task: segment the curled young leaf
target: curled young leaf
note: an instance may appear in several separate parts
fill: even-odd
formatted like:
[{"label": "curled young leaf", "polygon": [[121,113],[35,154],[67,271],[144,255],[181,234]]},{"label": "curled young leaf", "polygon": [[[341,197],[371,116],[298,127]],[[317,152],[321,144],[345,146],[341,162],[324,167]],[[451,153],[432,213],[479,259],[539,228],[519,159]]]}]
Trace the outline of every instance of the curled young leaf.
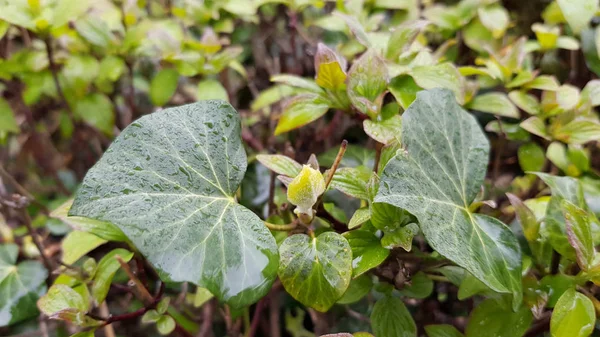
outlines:
[{"label": "curled young leaf", "polygon": [[299,214],[308,214],[312,219],[313,212],[312,208],[321,194],[325,191],[325,181],[321,173],[305,164],[300,172],[292,181],[288,186],[287,195],[289,201],[296,206],[294,213]]}]

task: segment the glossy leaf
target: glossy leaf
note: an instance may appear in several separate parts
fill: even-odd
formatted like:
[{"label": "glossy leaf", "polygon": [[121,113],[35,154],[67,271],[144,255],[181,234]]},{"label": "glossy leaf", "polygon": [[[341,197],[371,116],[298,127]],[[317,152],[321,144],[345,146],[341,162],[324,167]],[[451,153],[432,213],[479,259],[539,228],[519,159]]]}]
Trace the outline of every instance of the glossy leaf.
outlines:
[{"label": "glossy leaf", "polygon": [[429,297],[433,293],[434,284],[432,280],[423,272],[420,271],[411,277],[410,281],[410,285],[401,290],[401,294],[408,297],[413,298],[421,299]]},{"label": "glossy leaf", "polygon": [[363,126],[365,133],[375,140],[383,144],[389,144],[395,141],[399,141],[401,137],[401,131],[402,121],[400,115],[396,115],[381,121],[366,120],[363,122]]},{"label": "glossy leaf", "polygon": [[400,247],[404,249],[405,251],[410,252],[412,248],[412,243],[413,239],[419,232],[419,226],[414,223],[410,223],[405,226],[394,228],[389,229],[384,231],[384,236],[381,241],[382,246],[388,249],[392,249]]},{"label": "glossy leaf", "polygon": [[319,43],[315,57],[315,65],[316,79],[315,81],[320,87],[331,90],[336,91],[345,89],[345,83],[347,76],[345,72],[346,64],[332,49],[321,43]]},{"label": "glossy leaf", "polygon": [[352,252],[347,240],[339,234],[332,232],[326,232],[313,239],[304,234],[296,234],[287,238],[280,246],[280,256],[279,277],[286,291],[301,303],[322,312],[326,311],[338,300],[342,297],[349,285],[352,273]]},{"label": "glossy leaf", "polygon": [[417,337],[417,327],[410,313],[402,301],[395,297],[387,296],[377,301],[374,306],[370,317],[371,319],[371,325],[375,336],[380,337]]},{"label": "glossy leaf", "polygon": [[86,315],[89,309],[90,303],[87,303],[85,298],[74,289],[66,285],[60,284],[54,284],[48,291],[38,302],[37,305],[41,312],[51,319],[63,320],[82,327],[98,326],[102,323],[91,318]]},{"label": "glossy leaf", "polygon": [[364,166],[360,166],[355,168],[341,168],[337,169],[334,175],[330,186],[342,192],[347,195],[357,198],[365,200],[369,199],[367,184],[373,172]]},{"label": "glossy leaf", "polygon": [[118,248],[120,249],[115,249],[108,253],[99,261],[93,281],[91,289],[92,295],[97,304],[101,304],[103,302],[107,295],[114,275],[121,266],[116,257],[120,256],[123,261],[126,262],[130,261],[134,254],[124,249]]},{"label": "glossy leaf", "polygon": [[540,113],[540,104],[536,96],[527,93],[523,91],[516,90],[511,92],[507,95],[513,103],[522,110],[532,115],[536,115],[536,114]]},{"label": "glossy leaf", "polygon": [[123,232],[116,226],[108,222],[105,222],[83,217],[69,216],[68,213],[73,203],[73,199],[70,199],[51,212],[50,216],[59,219],[68,225],[76,231],[87,232],[107,241],[126,241],[127,239]]},{"label": "glossy leaf", "polygon": [[425,89],[443,88],[451,90],[460,104],[464,102],[464,94],[462,86],[462,78],[455,66],[449,63],[442,63],[434,66],[419,66],[412,69],[410,73],[417,85]]},{"label": "glossy leaf", "polygon": [[594,306],[591,300],[581,293],[577,292],[573,289],[566,290],[556,304],[551,319],[550,326],[550,330],[552,337],[586,337],[591,335],[594,329],[596,317]]},{"label": "glossy leaf", "polygon": [[365,230],[355,230],[344,233],[343,235],[347,240],[352,251],[352,270],[353,278],[363,274],[369,270],[376,267],[386,260],[390,253],[388,249],[383,248],[378,237],[369,231]]},{"label": "glossy leaf", "polygon": [[533,321],[533,317],[530,309],[524,306],[515,311],[505,308],[494,299],[487,299],[476,307],[471,314],[466,329],[466,337],[486,336],[509,337],[523,336]]},{"label": "glossy leaf", "polygon": [[259,218],[249,210],[234,202],[233,196],[246,170],[247,161],[240,137],[240,122],[238,113],[228,104],[222,101],[204,101],[195,104],[165,110],[143,117],[126,128],[114,142],[97,164],[88,172],[75,198],[69,215],[84,216],[113,223],[118,226],[141,252],[167,280],[191,282],[208,289],[219,298],[235,306],[249,305],[265,295],[274,280],[277,268],[277,253],[275,240]]},{"label": "glossy leaf", "polygon": [[561,204],[566,222],[566,231],[569,242],[575,251],[578,264],[582,270],[587,271],[593,264],[595,255],[595,251],[592,233],[592,227],[590,221],[591,215],[579,207],[566,200],[562,200]]},{"label": "glossy leaf", "polygon": [[288,200],[296,207],[294,211],[297,214],[309,214],[312,218],[312,208],[315,204],[320,196],[325,190],[325,181],[323,175],[318,170],[314,169],[308,165],[304,165],[299,174],[289,183],[287,193]]},{"label": "glossy leaf", "polygon": [[529,142],[520,146],[517,153],[519,162],[521,168],[524,172],[533,171],[540,171],[543,169],[545,162],[545,154],[543,149],[537,144],[533,142]]},{"label": "glossy leaf", "polygon": [[507,193],[508,198],[513,207],[514,207],[516,216],[522,228],[525,237],[535,259],[542,264],[549,262],[552,250],[546,241],[541,237],[540,232],[541,225],[532,210],[528,207],[515,195]]},{"label": "glossy leaf", "polygon": [[428,242],[435,250],[466,269],[495,291],[513,294],[513,305],[516,309],[521,301],[521,252],[515,237],[508,227],[498,220],[488,216],[470,213],[469,206],[477,194],[485,175],[490,145],[475,119],[459,107],[452,94],[444,90],[430,90],[418,94],[417,99],[403,115],[402,143],[408,153],[398,153],[387,165],[383,172],[381,185],[375,201],[388,203],[407,210],[416,216]]},{"label": "glossy leaf", "polygon": [[370,211],[368,207],[363,207],[365,208],[361,208],[357,209],[351,218],[348,223],[348,229],[353,229],[361,225],[367,221],[370,220],[371,215]]},{"label": "glossy leaf", "polygon": [[303,126],[323,116],[329,110],[329,105],[320,96],[313,94],[303,94],[294,97],[286,103],[283,109],[283,113],[280,118],[275,131],[275,136]]},{"label": "glossy leaf", "polygon": [[378,114],[381,106],[381,96],[385,91],[389,82],[389,77],[385,63],[377,54],[374,50],[369,50],[354,62],[348,74],[347,85],[347,93],[350,100],[357,109],[365,114],[372,115]]}]

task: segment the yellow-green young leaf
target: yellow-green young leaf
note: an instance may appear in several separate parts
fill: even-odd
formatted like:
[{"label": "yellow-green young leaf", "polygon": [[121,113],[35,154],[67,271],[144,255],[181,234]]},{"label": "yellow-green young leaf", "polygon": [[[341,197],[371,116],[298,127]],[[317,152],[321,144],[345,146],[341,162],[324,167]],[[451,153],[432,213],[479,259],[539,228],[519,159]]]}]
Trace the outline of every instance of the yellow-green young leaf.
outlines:
[{"label": "yellow-green young leaf", "polygon": [[546,130],[546,126],[543,120],[534,116],[529,118],[522,122],[521,121],[520,127],[531,133],[543,138],[547,140],[551,140],[550,136]]},{"label": "yellow-green young leaf", "polygon": [[587,271],[593,264],[595,255],[595,251],[592,233],[591,219],[591,215],[579,207],[566,200],[562,200],[561,203],[566,222],[566,231],[569,242],[575,250],[577,261],[579,266],[583,271]]},{"label": "yellow-green young leaf", "polygon": [[535,34],[538,41],[542,49],[544,50],[555,49],[560,33],[560,28],[556,26],[549,26],[539,23],[534,23],[531,28]]},{"label": "yellow-green young leaf", "polygon": [[176,324],[175,320],[172,317],[167,315],[162,315],[164,316],[160,317],[156,323],[157,329],[158,330],[160,334],[165,336],[170,334],[175,328]]},{"label": "yellow-green young leaf", "polygon": [[419,66],[412,69],[410,73],[417,85],[425,89],[442,88],[451,90],[454,94],[456,99],[460,104],[464,103],[464,98],[463,79],[455,66],[450,63],[441,63],[441,64],[429,66]]},{"label": "yellow-green young leaf", "polygon": [[[466,25],[462,31],[464,39],[465,44],[470,48],[474,50],[482,53],[486,51],[486,48],[492,48],[494,51],[498,46],[499,44],[497,39],[495,39],[493,33],[487,27],[483,25],[479,18],[474,18],[470,23]],[[491,75],[490,75],[492,77],[496,77]]]},{"label": "yellow-green young leaf", "polygon": [[494,299],[488,299],[479,304],[471,314],[469,321],[466,328],[466,337],[490,336],[503,337],[510,337],[523,336],[530,326],[533,320],[533,316],[530,309],[526,306],[522,306],[513,311],[509,308],[506,308]]},{"label": "yellow-green young leaf", "polygon": [[294,97],[287,102],[283,108],[283,112],[279,120],[274,133],[278,135],[303,126],[323,116],[328,111],[329,106],[325,100],[320,96],[313,94],[303,94]]},{"label": "yellow-green young leaf", "polygon": [[353,270],[352,273],[353,277],[360,276],[369,270],[378,266],[388,257],[390,253],[388,249],[383,248],[378,237],[369,231],[365,230],[352,230],[354,231],[345,232],[343,235],[346,239],[351,247],[353,260],[352,265]]},{"label": "yellow-green young leaf", "polygon": [[256,156],[256,158],[258,161],[269,169],[278,174],[283,175],[290,177],[296,177],[300,173],[302,169],[302,165],[297,162],[291,158],[283,155],[265,155],[261,154]]},{"label": "yellow-green young leaf", "polygon": [[280,246],[280,254],[279,277],[286,291],[301,303],[322,312],[326,311],[338,300],[342,297],[349,285],[352,273],[352,252],[347,240],[336,232],[326,232],[313,239],[304,234],[296,234],[287,238]]},{"label": "yellow-green young leaf", "polygon": [[[536,76],[533,72],[525,70],[518,72],[518,73],[512,80],[505,85],[508,88],[513,88],[520,87],[534,80]],[[558,87],[558,83],[556,83],[557,88]]]},{"label": "yellow-green young leaf", "polygon": [[90,306],[86,301],[82,295],[72,288],[68,286],[60,284],[54,284],[48,291],[37,303],[38,309],[51,319],[63,320],[82,327],[97,326],[102,323],[91,318],[86,315]]},{"label": "yellow-green young leaf", "polygon": [[370,219],[371,216],[370,211],[368,207],[365,207],[357,209],[351,218],[348,223],[348,227],[349,229],[353,229],[361,225]]},{"label": "yellow-green young leaf", "polygon": [[575,34],[579,34],[583,29],[587,28],[590,21],[598,9],[598,0],[556,0],[567,22]]},{"label": "yellow-green young leaf", "polygon": [[365,133],[375,140],[385,145],[389,144],[396,141],[399,141],[401,137],[401,131],[402,121],[401,116],[397,115],[388,118],[380,121],[378,120],[367,120],[363,121],[363,126]]},{"label": "yellow-green young leaf", "polygon": [[429,325],[424,327],[428,337],[464,337],[464,334],[457,330],[454,326],[445,324],[441,324],[439,325]]},{"label": "yellow-green young leaf", "polygon": [[69,337],[92,337],[96,336],[94,334],[95,329],[93,330],[85,331],[74,334]]},{"label": "yellow-green young leaf", "polygon": [[387,46],[385,58],[395,62],[402,53],[408,50],[417,37],[430,23],[425,20],[416,20],[414,21],[408,21],[397,27],[391,33]]},{"label": "yellow-green young leaf", "polygon": [[211,299],[213,296],[208,289],[200,287],[198,287],[194,296],[193,303],[194,307],[198,308]]},{"label": "yellow-green young leaf", "polygon": [[308,79],[293,75],[283,74],[279,74],[281,75],[276,75],[271,77],[270,79],[272,82],[279,83],[302,89],[318,94],[323,92],[323,89],[317,85],[314,80]]},{"label": "yellow-green young leaf", "polygon": [[335,52],[325,45],[321,43],[319,43],[315,57],[315,61],[316,83],[323,88],[335,91],[344,90],[345,88],[346,75],[345,70],[346,66],[346,62],[339,57]]},{"label": "yellow-green young leaf", "polygon": [[532,115],[537,115],[540,111],[540,105],[539,101],[536,96],[529,94],[524,91],[516,90],[511,92],[507,95],[513,103],[518,107],[524,111]]},{"label": "yellow-green young leaf", "polygon": [[228,103],[218,100],[208,100],[180,107],[162,110],[143,117],[128,126],[112,144],[95,166],[89,170],[76,195],[69,215],[83,216],[114,223],[124,232],[132,243],[164,277],[174,282],[190,282],[208,289],[220,300],[236,307],[250,305],[267,294],[277,274],[277,244],[259,216],[234,201],[234,196],[246,172],[247,160],[241,138],[241,123],[239,115]]},{"label": "yellow-green young leaf", "polygon": [[344,294],[342,298],[337,301],[338,304],[349,304],[357,302],[369,293],[373,285],[373,281],[369,275],[362,275],[353,279],[352,279],[348,288]]},{"label": "yellow-green young leaf", "polygon": [[74,263],[82,257],[101,245],[107,242],[107,240],[101,238],[91,233],[76,230],[69,233],[62,241],[62,262],[70,265]]},{"label": "yellow-green young leaf", "polygon": [[18,246],[14,244],[4,244],[0,246],[0,326],[5,326],[17,323],[27,319],[38,315],[36,308],[36,301],[39,295],[44,293],[46,289],[45,281],[48,275],[47,271],[41,263],[37,261],[26,261],[16,264],[19,250]]},{"label": "yellow-green young leaf", "polygon": [[59,219],[77,231],[87,232],[107,241],[126,241],[127,239],[123,232],[116,226],[108,222],[105,222],[83,217],[71,216],[67,216],[73,202],[73,198],[68,200],[50,213],[50,216],[54,218]]},{"label": "yellow-green young leaf", "polygon": [[566,145],[560,142],[555,141],[550,144],[547,149],[546,154],[547,158],[556,166],[560,169],[565,172],[569,172],[570,165],[569,160],[567,156],[567,152]]},{"label": "yellow-green young leaf", "polygon": [[484,26],[490,30],[495,38],[499,38],[503,36],[509,24],[509,18],[507,10],[501,5],[495,4],[496,5],[483,6],[479,7],[478,11],[478,15],[480,20]]},{"label": "yellow-green young leaf", "polygon": [[98,93],[93,93],[79,100],[75,103],[74,110],[75,115],[80,118],[86,123],[96,128],[106,134],[112,134],[114,125],[115,116],[112,103],[106,95]]},{"label": "yellow-green young leaf", "polygon": [[513,308],[519,308],[522,299],[521,282],[521,252],[516,238],[511,230],[499,220],[485,215],[474,214],[468,209],[478,193],[485,177],[489,154],[489,143],[475,118],[460,107],[449,90],[434,89],[420,92],[416,100],[403,115],[402,143],[407,152],[399,152],[386,166],[382,174],[380,187],[374,202],[387,203],[406,210],[415,216],[429,244],[439,253],[467,270],[495,291],[513,294]]},{"label": "yellow-green young leaf", "polygon": [[360,166],[355,168],[341,168],[336,171],[331,181],[330,186],[344,193],[345,194],[359,199],[368,200],[369,196],[367,188],[367,184],[372,174],[371,170],[363,166]]},{"label": "yellow-green young leaf", "polygon": [[572,289],[568,289],[563,294],[555,305],[550,324],[550,330],[552,337],[587,337],[591,335],[594,329],[596,318],[594,306],[591,300],[584,295]]},{"label": "yellow-green young leaf", "polygon": [[468,109],[494,114],[499,116],[515,118],[519,118],[519,113],[517,109],[509,99],[506,94],[502,93],[494,92],[496,93],[488,93],[476,96],[468,105]]},{"label": "yellow-green young leaf", "polygon": [[550,91],[555,91],[559,89],[559,84],[557,80],[554,76],[544,75],[537,77],[531,81],[527,82],[523,85],[523,89],[536,89]]},{"label": "yellow-green young leaf", "polygon": [[387,296],[375,302],[370,318],[371,320],[371,326],[376,337],[396,337],[400,336],[405,337],[417,337],[417,327],[410,313],[403,302],[399,298]]},{"label": "yellow-green young leaf", "polygon": [[159,314],[157,310],[149,310],[143,315],[141,320],[143,324],[144,323],[154,323],[158,321],[161,316],[161,314]]},{"label": "yellow-green young leaf", "polygon": [[518,150],[518,158],[521,168],[524,172],[533,171],[541,171],[545,163],[545,154],[543,149],[536,143],[531,142],[521,145]]},{"label": "yellow-green young leaf", "polygon": [[228,95],[226,90],[220,82],[216,80],[211,79],[207,79],[198,83],[197,94],[197,99],[200,100],[221,99],[219,100],[229,101]]},{"label": "yellow-green young leaf", "polygon": [[347,87],[347,93],[350,100],[354,106],[360,111],[371,116],[378,114],[381,107],[382,95],[386,90],[389,81],[389,77],[386,65],[373,49],[370,49],[354,62],[348,74]]},{"label": "yellow-green young leaf", "polygon": [[316,170],[305,164],[299,174],[289,183],[287,193],[287,199],[297,208],[293,211],[297,214],[308,214],[312,217],[312,208],[318,198],[325,190],[325,181],[322,174],[317,170]]},{"label": "yellow-green young leaf", "polygon": [[585,119],[577,119],[570,122],[565,125],[560,125],[552,131],[552,136],[556,139],[569,144],[577,144],[581,145],[593,141],[600,140],[600,122],[594,119]]},{"label": "yellow-green young leaf", "polygon": [[170,297],[164,297],[164,298],[160,300],[156,307],[157,312],[161,314],[166,314],[168,307],[169,309]]},{"label": "yellow-green young leaf", "polygon": [[108,49],[110,45],[116,41],[116,37],[114,36],[105,20],[98,16],[90,15],[80,19],[75,22],[75,28],[78,34],[82,36],[86,41],[93,45],[104,49]]},{"label": "yellow-green young leaf", "polygon": [[117,258],[118,255],[122,260],[126,262],[130,261],[133,256],[133,253],[121,248],[113,250],[105,255],[98,264],[91,288],[92,296],[98,305],[102,303],[106,297],[111,283],[114,276],[117,271],[121,266]]},{"label": "yellow-green young leaf", "polygon": [[354,16],[348,15],[338,12],[336,12],[335,15],[342,18],[346,23],[354,36],[361,44],[367,47],[371,47],[371,40],[368,36],[365,29],[362,25]]},{"label": "yellow-green young leaf", "polygon": [[149,94],[152,102],[155,106],[162,106],[168,103],[175,92],[177,88],[179,77],[179,73],[174,69],[170,68],[166,68],[159,71],[152,79],[150,86],[150,90]]},{"label": "yellow-green young leaf", "polygon": [[254,112],[266,108],[275,103],[280,101],[285,98],[291,96],[298,91],[298,89],[285,85],[274,85],[260,93],[251,104],[251,110]]},{"label": "yellow-green young leaf", "polygon": [[562,49],[571,50],[578,50],[580,47],[579,41],[577,39],[567,36],[562,36],[558,38],[557,43],[557,47]]}]

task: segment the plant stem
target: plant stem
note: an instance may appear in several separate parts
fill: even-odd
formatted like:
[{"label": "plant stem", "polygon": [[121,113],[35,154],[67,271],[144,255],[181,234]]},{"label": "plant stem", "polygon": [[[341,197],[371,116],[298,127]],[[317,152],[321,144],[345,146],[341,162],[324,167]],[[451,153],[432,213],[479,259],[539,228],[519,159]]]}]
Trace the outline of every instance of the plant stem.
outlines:
[{"label": "plant stem", "polygon": [[341,144],[340,148],[333,164],[329,171],[330,171],[326,181],[325,190],[327,190],[340,163],[346,151],[348,143],[347,140],[343,140]]},{"label": "plant stem", "polygon": [[129,277],[131,281],[133,281],[137,288],[141,298],[147,305],[153,302],[153,298],[148,291],[141,281],[135,276],[129,266],[121,257],[117,255],[116,258],[119,262],[124,271],[126,272]]},{"label": "plant stem", "polygon": [[21,210],[24,220],[25,224],[32,239],[35,245],[39,251],[44,264],[49,273],[49,278],[50,282],[53,279],[52,274],[54,270],[53,265],[51,261],[46,254],[42,243],[38,237],[32,225],[30,217],[25,207],[22,207]]},{"label": "plant stem", "polygon": [[253,317],[251,325],[250,330],[247,336],[250,337],[254,337],[256,334],[262,313],[262,312],[266,305],[267,297],[263,298],[257,303]]},{"label": "plant stem", "polygon": [[49,65],[53,79],[57,92],[62,100],[67,112],[68,117],[70,121],[74,126],[76,125],[72,109],[68,102],[60,84],[57,71],[57,67],[55,63],[54,56],[54,52],[52,46],[52,40],[49,34],[44,40],[48,59]]}]

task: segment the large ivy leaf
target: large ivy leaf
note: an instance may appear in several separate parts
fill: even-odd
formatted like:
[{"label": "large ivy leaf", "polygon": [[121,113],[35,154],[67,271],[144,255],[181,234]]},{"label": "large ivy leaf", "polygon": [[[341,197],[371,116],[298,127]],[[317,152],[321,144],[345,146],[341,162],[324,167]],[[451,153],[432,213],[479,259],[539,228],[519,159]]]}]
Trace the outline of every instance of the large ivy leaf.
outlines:
[{"label": "large ivy leaf", "polygon": [[293,297],[302,303],[324,313],[339,299],[343,296],[350,283],[352,272],[352,253],[347,240],[339,234],[332,232],[326,232],[314,239],[304,234],[297,234],[289,237],[280,245],[281,262],[279,268],[279,276],[284,287]]},{"label": "large ivy leaf", "polygon": [[44,281],[47,277],[47,272],[40,262],[34,261],[25,261],[15,266],[18,254],[18,246],[11,244],[0,245],[0,326],[10,325],[37,315],[36,304],[38,297],[45,292],[46,288]]},{"label": "large ivy leaf", "polygon": [[246,208],[236,203],[233,196],[246,171],[247,161],[240,137],[240,121],[238,113],[224,101],[211,100],[162,111],[143,117],[126,128],[86,176],[75,198],[70,214],[111,222],[119,227],[135,245],[161,273],[163,278],[175,281],[189,281],[208,289],[219,298],[235,306],[243,306],[254,302],[266,294],[277,274],[278,256],[275,240],[259,218]]},{"label": "large ivy leaf", "polygon": [[418,93],[416,100],[403,115],[402,143],[407,150],[396,155],[385,167],[376,201],[388,203],[407,210],[416,216],[429,243],[435,250],[466,269],[495,291],[514,294],[513,304],[516,309],[521,301],[521,252],[515,237],[508,227],[495,218],[469,212],[469,206],[477,194],[485,176],[489,150],[489,143],[476,120],[457,104],[451,92],[445,90],[435,89]]}]

